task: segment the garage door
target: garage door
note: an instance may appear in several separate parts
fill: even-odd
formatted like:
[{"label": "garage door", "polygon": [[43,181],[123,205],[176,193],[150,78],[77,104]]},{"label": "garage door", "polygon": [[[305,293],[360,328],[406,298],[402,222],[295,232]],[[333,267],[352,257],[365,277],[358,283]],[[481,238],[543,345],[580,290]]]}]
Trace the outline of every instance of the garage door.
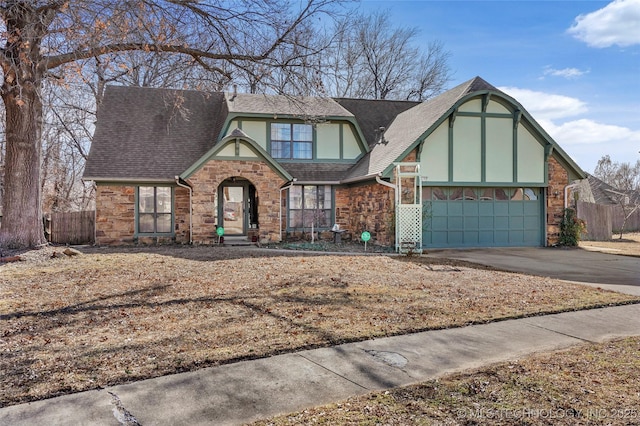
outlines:
[{"label": "garage door", "polygon": [[543,200],[541,188],[423,188],[424,211],[423,244],[425,248],[468,247],[542,246],[544,241]]}]

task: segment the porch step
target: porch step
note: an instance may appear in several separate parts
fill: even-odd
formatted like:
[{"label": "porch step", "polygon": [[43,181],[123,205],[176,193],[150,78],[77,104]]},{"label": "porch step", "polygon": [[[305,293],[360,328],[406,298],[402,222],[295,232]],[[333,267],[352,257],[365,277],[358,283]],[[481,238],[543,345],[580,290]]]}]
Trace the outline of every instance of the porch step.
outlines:
[{"label": "porch step", "polygon": [[241,236],[243,237],[226,237],[224,238],[224,242],[222,245],[225,247],[235,247],[250,246],[254,246],[258,244],[253,242],[252,242],[246,237]]}]

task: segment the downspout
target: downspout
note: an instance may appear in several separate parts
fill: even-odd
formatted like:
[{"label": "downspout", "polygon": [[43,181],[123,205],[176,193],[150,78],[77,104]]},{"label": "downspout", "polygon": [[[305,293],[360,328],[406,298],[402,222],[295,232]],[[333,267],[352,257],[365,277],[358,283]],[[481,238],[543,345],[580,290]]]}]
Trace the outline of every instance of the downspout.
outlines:
[{"label": "downspout", "polygon": [[568,190],[579,186],[580,184],[577,182],[573,183],[566,186],[565,185],[564,192],[564,208],[566,209],[568,206],[567,195],[568,197]]},{"label": "downspout", "polygon": [[192,217],[193,219],[192,210],[192,189],[190,186],[180,183],[180,178],[179,176],[175,176],[175,180],[176,184],[180,187],[185,188],[189,191],[189,243],[191,246],[193,242],[193,238],[192,233],[193,228]]},{"label": "downspout", "polygon": [[97,244],[97,228],[96,224],[98,223],[97,220],[97,185],[95,181],[92,181],[92,185],[94,194],[94,200],[96,200],[94,211],[94,230],[93,228],[94,234],[94,241],[93,245],[96,246]]},{"label": "downspout", "polygon": [[282,224],[282,192],[291,188],[297,180],[295,177],[292,181],[291,181],[285,186],[280,189],[279,210],[279,234],[280,242],[282,242],[282,231],[283,233]]}]

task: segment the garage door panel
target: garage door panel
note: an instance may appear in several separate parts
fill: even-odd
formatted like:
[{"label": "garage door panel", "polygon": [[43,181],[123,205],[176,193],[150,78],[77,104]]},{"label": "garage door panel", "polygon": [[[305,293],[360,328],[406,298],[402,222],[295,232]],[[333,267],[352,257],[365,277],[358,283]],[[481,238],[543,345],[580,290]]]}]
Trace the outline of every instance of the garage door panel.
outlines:
[{"label": "garage door panel", "polygon": [[[544,227],[543,214],[544,198],[532,199],[525,197],[518,197],[523,199],[510,199],[508,195],[516,193],[527,193],[527,188],[518,190],[513,188],[456,188],[456,193],[473,194],[489,194],[480,200],[469,197],[457,197],[447,200],[437,199],[424,201],[430,213],[426,216],[422,243],[427,247],[479,247],[502,246],[543,246]],[[451,189],[441,188],[442,193],[449,193]],[[534,188],[528,191],[534,194],[539,190]],[[429,193],[438,193],[435,189]],[[497,194],[492,200],[491,194]]]},{"label": "garage door panel", "polygon": [[524,213],[524,209],[523,202],[513,201],[512,201],[508,203],[509,216],[510,215],[523,215]]},{"label": "garage door panel", "polygon": [[484,230],[490,230],[494,229],[494,218],[492,217],[479,217],[479,229]]},{"label": "garage door panel", "polygon": [[519,230],[524,229],[524,218],[521,216],[510,216],[509,219],[509,229],[512,230]]},{"label": "garage door panel", "polygon": [[527,230],[535,230],[539,232],[540,224],[540,216],[527,216],[523,218],[524,222],[524,229]]},{"label": "garage door panel", "polygon": [[462,216],[463,214],[463,202],[461,201],[449,201],[448,204],[448,213],[451,217],[453,215]]},{"label": "garage door panel", "polygon": [[494,205],[494,215],[499,216],[508,216],[509,212],[509,203],[506,201],[496,201]]},{"label": "garage door panel", "polygon": [[468,216],[472,216],[477,217],[479,214],[479,203],[477,202],[472,202],[471,201],[462,203],[463,205],[463,212],[466,217]]},{"label": "garage door panel", "polygon": [[464,227],[465,231],[479,230],[479,217],[475,216],[476,217],[465,217],[464,220]]},{"label": "garage door panel", "polygon": [[448,229],[451,230],[462,230],[464,229],[463,222],[463,217],[461,216],[458,216],[454,217],[449,217],[448,220]]},{"label": "garage door panel", "polygon": [[494,202],[480,201],[478,204],[478,212],[480,216],[489,216],[493,217],[494,213]]},{"label": "garage door panel", "polygon": [[498,230],[496,230],[494,234],[494,241],[495,245],[508,245],[509,241],[509,231],[505,230],[504,231]]}]

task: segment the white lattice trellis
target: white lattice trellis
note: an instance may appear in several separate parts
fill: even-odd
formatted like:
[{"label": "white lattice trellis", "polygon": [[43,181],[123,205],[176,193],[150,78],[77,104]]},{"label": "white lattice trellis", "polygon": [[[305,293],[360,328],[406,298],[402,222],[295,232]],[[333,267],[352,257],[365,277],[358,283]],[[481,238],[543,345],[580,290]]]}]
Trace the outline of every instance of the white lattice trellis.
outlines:
[{"label": "white lattice trellis", "polygon": [[423,210],[422,201],[422,180],[420,174],[420,165],[417,163],[398,163],[395,170],[396,178],[396,250],[402,253],[422,253],[422,235],[423,221],[422,214]]},{"label": "white lattice trellis", "polygon": [[401,204],[397,206],[397,219],[398,239],[397,244],[400,252],[404,253],[411,252],[422,253],[422,207],[419,205],[403,205]]}]

